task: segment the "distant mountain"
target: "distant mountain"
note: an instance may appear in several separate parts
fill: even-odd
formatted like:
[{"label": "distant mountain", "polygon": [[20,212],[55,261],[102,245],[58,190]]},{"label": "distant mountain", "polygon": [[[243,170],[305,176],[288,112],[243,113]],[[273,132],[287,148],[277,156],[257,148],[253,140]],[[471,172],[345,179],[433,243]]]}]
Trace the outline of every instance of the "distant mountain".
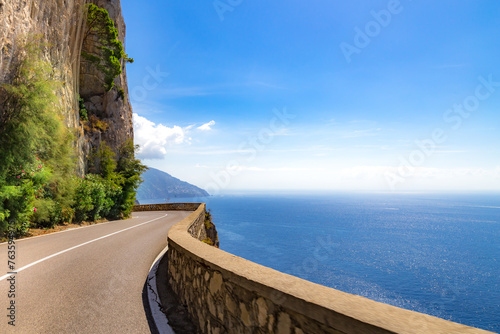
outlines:
[{"label": "distant mountain", "polygon": [[138,201],[149,199],[164,199],[180,197],[199,197],[210,196],[205,190],[184,181],[182,181],[174,177],[169,174],[157,169],[149,167],[149,169],[144,173],[142,175],[144,182],[139,186],[136,197]]}]

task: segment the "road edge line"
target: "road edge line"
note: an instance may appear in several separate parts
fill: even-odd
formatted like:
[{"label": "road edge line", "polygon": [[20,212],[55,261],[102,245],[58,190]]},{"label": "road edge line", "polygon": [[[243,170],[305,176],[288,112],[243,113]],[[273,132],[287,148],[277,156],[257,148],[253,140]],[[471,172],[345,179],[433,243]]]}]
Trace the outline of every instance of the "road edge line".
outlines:
[{"label": "road edge line", "polygon": [[139,224],[117,231],[83,243],[66,249],[45,257],[29,264],[22,267],[13,272],[0,277],[0,281],[1,281],[11,276],[16,275],[20,272],[33,266],[44,261],[57,256],[75,249],[97,241],[114,235],[149,223],[164,218],[169,215],[167,214],[164,215],[156,218]]},{"label": "road edge line", "polygon": [[[35,238],[43,237],[65,232],[77,230],[85,228],[104,225],[115,222],[121,222],[125,220],[119,219],[117,220],[113,220],[100,223],[92,224],[85,226],[78,227],[66,229],[61,231],[52,232],[44,234],[28,237],[25,238],[15,239],[16,243],[21,241],[34,239]],[[130,220],[139,218],[140,217],[135,217],[131,216],[133,217],[127,218],[127,220],[130,219]],[[0,246],[9,242],[7,241],[0,243]]]}]

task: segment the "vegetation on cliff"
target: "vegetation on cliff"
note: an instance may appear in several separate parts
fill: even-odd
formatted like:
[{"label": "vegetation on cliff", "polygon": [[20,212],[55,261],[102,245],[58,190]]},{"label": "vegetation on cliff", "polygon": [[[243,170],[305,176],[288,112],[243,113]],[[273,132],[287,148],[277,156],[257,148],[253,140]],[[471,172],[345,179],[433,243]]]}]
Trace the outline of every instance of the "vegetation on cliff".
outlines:
[{"label": "vegetation on cliff", "polygon": [[96,48],[95,53],[90,53],[82,50],[82,56],[96,66],[100,72],[104,73],[104,85],[107,91],[111,90],[114,85],[114,79],[122,73],[122,67],[120,62],[121,58],[128,62],[133,62],[132,58],[128,57],[124,50],[122,43],[118,38],[118,32],[114,25],[113,20],[109,17],[109,13],[104,9],[91,3],[87,5],[87,28],[83,40],[83,44],[87,43],[91,38]]},{"label": "vegetation on cliff", "polygon": [[[62,111],[58,106],[55,92],[60,83],[53,79],[51,63],[43,60],[42,53],[43,44],[39,35],[30,37],[16,55],[15,63],[12,69],[12,78],[9,84],[3,84],[0,88],[0,210],[0,231],[6,231],[8,220],[13,222],[12,228],[21,234],[29,225],[30,220],[40,218],[40,213],[50,206],[52,218],[56,223],[62,221],[71,210],[72,181],[64,176],[72,172],[74,168],[72,141],[72,135],[62,123]],[[46,216],[37,221],[44,225]],[[36,203],[41,210],[37,214]]]},{"label": "vegetation on cliff", "polygon": [[206,237],[202,242],[206,243],[206,244],[219,248],[219,243],[218,234],[215,225],[212,220],[212,216],[210,210],[207,210],[205,213],[204,226]]},{"label": "vegetation on cliff", "polygon": [[50,227],[64,222],[127,217],[130,213],[134,204],[136,191],[141,181],[140,175],[147,168],[134,157],[135,148],[131,140],[121,146],[118,152],[113,152],[104,142],[90,159],[93,163],[89,174],[82,178],[76,176],[76,167],[74,140],[74,135],[64,124],[65,115],[56,93],[62,84],[54,78],[53,65],[43,57],[47,47],[42,41],[41,36],[28,36],[21,42],[12,65],[9,83],[0,85],[0,235],[10,230],[22,236],[29,227]]},{"label": "vegetation on cliff", "polygon": [[132,140],[128,140],[120,149],[117,155],[103,142],[99,148],[93,155],[91,160],[93,163],[90,167],[91,173],[80,181],[77,190],[76,221],[90,220],[94,220],[102,218],[109,218],[116,219],[122,216],[128,217],[135,203],[135,195],[141,181],[140,175],[146,170],[146,166],[142,165],[140,160],[136,159],[134,154],[137,147],[134,146]]}]

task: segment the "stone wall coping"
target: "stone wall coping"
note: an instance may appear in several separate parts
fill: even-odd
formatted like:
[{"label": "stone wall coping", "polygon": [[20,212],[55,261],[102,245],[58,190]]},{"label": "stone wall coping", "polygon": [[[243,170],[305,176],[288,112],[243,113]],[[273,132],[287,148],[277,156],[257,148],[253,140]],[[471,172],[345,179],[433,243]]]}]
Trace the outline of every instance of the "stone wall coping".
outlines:
[{"label": "stone wall coping", "polygon": [[413,311],[407,310],[310,282],[300,278],[280,272],[247,260],[206,244],[194,238],[188,233],[188,229],[199,216],[205,212],[205,204],[200,204],[197,210],[171,228],[168,233],[169,247],[174,247],[177,251],[185,253],[202,264],[220,272],[224,280],[240,285],[270,300],[276,304],[320,322],[343,333],[444,333],[493,333]]},{"label": "stone wall coping", "polygon": [[150,204],[134,205],[132,211],[136,212],[145,211],[194,211],[203,203],[162,203],[158,204]]}]

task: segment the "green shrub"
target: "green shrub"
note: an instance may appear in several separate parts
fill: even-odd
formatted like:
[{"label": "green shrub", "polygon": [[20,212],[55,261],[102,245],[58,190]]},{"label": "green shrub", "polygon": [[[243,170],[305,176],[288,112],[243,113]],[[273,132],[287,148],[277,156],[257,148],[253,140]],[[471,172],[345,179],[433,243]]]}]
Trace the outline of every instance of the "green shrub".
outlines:
[{"label": "green shrub", "polygon": [[79,99],[79,111],[80,119],[83,121],[87,121],[89,120],[88,116],[88,112],[85,106],[84,101],[80,96]]},{"label": "green shrub", "polygon": [[211,228],[212,224],[212,218],[210,210],[207,210],[205,213],[205,218],[204,223],[205,227],[207,230]]},{"label": "green shrub", "polygon": [[72,223],[75,214],[74,209],[70,207],[67,207],[62,209],[62,222],[71,223]]},{"label": "green shrub", "polygon": [[[17,171],[9,176],[10,185],[4,185],[0,187],[0,212],[2,212],[2,216],[0,220],[8,220],[14,222],[14,227],[19,235],[23,235],[31,224],[33,216],[38,210],[37,206],[36,199],[43,197],[45,192],[44,188],[47,182],[52,176],[51,170],[40,161],[39,165],[31,167],[27,166],[23,168],[21,164]],[[4,222],[2,226],[4,233],[6,226]]]},{"label": "green shrub", "polygon": [[103,186],[97,175],[90,174],[81,179],[75,193],[75,219],[79,222],[87,220],[95,220],[99,213],[102,206],[105,195]]},{"label": "green shrub", "polygon": [[35,211],[33,215],[33,223],[38,227],[48,228],[52,228],[57,222],[61,220],[62,208],[56,202],[51,199],[41,199],[35,199],[34,204]]},{"label": "green shrub", "polygon": [[102,211],[102,216],[111,219],[118,219],[122,218],[122,214],[121,210],[120,205],[122,198],[123,192],[119,185],[110,180],[104,180],[105,189],[106,195],[106,204]]},{"label": "green shrub", "polygon": [[76,192],[75,205],[74,207],[75,219],[79,222],[87,220],[93,221],[102,218],[110,218],[110,217],[114,211],[115,205],[121,194],[121,189],[115,184],[112,181],[104,179],[100,176],[95,174],[87,174],[84,178],[80,180]]},{"label": "green shrub", "polygon": [[124,218],[129,216],[135,203],[135,197],[138,186],[142,180],[140,176],[146,168],[138,159],[135,159],[135,151],[138,147],[134,147],[133,142],[130,140],[120,147],[118,154],[115,154],[111,148],[105,143],[101,143],[100,147],[91,155],[89,163],[91,173],[98,174],[101,176],[106,184],[107,197],[113,202],[109,211],[103,211],[105,217],[112,219]]},{"label": "green shrub", "polygon": [[[33,211],[33,202],[32,185],[28,182],[24,182],[20,185],[16,186],[2,186],[0,190],[0,195],[1,227],[4,233],[10,228],[18,235],[24,235],[27,230],[30,226],[29,218]],[[12,222],[11,226],[9,228],[9,222]]]},{"label": "green shrub", "polygon": [[142,182],[141,174],[148,168],[142,164],[140,160],[135,158],[135,153],[139,147],[134,145],[132,139],[130,139],[125,143],[123,144],[119,151],[119,159],[117,162],[116,174],[117,184],[120,185],[123,193],[120,206],[121,211],[124,217],[129,217],[135,203],[137,189]]},{"label": "green shrub", "polygon": [[214,246],[214,242],[208,237],[203,240],[201,241],[211,246]]},{"label": "green shrub", "polygon": [[99,130],[103,132],[104,132],[109,128],[109,124],[105,121],[100,119],[96,116],[94,115],[90,115],[89,120],[90,120],[90,124],[93,130]]},{"label": "green shrub", "polygon": [[90,157],[89,165],[89,169],[90,173],[95,174],[99,174],[105,179],[110,179],[112,178],[117,166],[116,155],[110,147],[103,141],[98,148],[94,150]]},{"label": "green shrub", "polygon": [[118,87],[118,97],[122,99],[122,100],[125,99],[125,94],[124,89],[120,87],[119,89]]},{"label": "green shrub", "polygon": [[81,222],[87,220],[89,213],[94,207],[91,195],[91,188],[89,184],[84,180],[80,181],[75,193],[75,206],[74,204],[75,219],[77,222]]}]

